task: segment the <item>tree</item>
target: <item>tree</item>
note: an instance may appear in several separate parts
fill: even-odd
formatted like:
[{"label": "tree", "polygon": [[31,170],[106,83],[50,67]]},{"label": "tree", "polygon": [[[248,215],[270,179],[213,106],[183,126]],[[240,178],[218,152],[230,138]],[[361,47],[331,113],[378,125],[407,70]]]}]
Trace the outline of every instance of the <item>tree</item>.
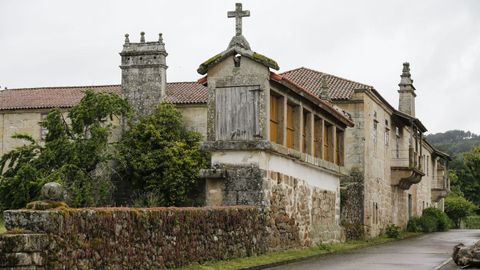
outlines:
[{"label": "tree", "polygon": [[134,193],[138,195],[137,200],[141,200],[140,205],[152,206],[156,205],[169,206],[182,206],[190,203],[189,196],[197,183],[200,169],[207,166],[207,155],[198,149],[202,138],[199,133],[186,130],[183,124],[181,113],[172,105],[167,103],[161,103],[151,114],[141,117],[137,123],[129,123],[129,127],[120,145],[120,155],[124,174],[131,185]]},{"label": "tree", "polygon": [[460,192],[451,192],[445,200],[445,212],[455,224],[457,228],[460,226],[460,221],[464,218],[472,214],[477,209],[476,205],[464,198]]},{"label": "tree", "polygon": [[465,153],[456,157],[455,158],[451,165],[451,168],[454,169],[458,178],[454,183],[452,180],[452,187],[456,187],[464,193],[464,197],[477,205],[480,205],[480,192],[477,191],[480,190],[480,147],[476,146],[468,152]]},{"label": "tree", "polygon": [[130,108],[127,102],[117,95],[108,93],[97,93],[88,89],[78,105],[74,106],[68,113],[68,121],[64,117],[61,111],[57,109],[50,111],[46,119],[40,125],[48,130],[43,146],[27,135],[15,135],[14,138],[25,140],[26,144],[6,153],[0,160],[0,168],[3,173],[0,179],[0,209],[24,207],[26,203],[38,199],[41,186],[47,182],[59,182],[65,185],[70,196],[70,203],[74,206],[88,206],[106,203],[111,195],[112,186],[109,179],[96,172],[99,165],[113,159],[110,149],[109,137],[113,128],[111,121],[115,118],[121,118],[130,115]]}]

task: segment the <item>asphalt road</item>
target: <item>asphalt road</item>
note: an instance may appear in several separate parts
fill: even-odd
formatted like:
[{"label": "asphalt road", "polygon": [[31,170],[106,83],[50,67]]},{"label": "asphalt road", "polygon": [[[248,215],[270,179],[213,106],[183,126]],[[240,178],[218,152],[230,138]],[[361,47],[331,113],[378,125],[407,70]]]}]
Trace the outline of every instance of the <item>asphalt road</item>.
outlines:
[{"label": "asphalt road", "polygon": [[[339,254],[328,255],[300,262],[293,263],[268,269],[275,270],[285,270],[289,269],[308,270],[328,269],[329,270],[355,270],[359,269],[378,270],[395,270],[399,269],[420,270],[435,269],[447,260],[450,256],[454,245],[462,242],[466,245],[470,245],[479,240],[480,240],[480,230],[452,230],[447,232],[427,234],[420,237],[393,242],[369,248],[361,249]],[[447,269],[459,269],[458,267]]]}]

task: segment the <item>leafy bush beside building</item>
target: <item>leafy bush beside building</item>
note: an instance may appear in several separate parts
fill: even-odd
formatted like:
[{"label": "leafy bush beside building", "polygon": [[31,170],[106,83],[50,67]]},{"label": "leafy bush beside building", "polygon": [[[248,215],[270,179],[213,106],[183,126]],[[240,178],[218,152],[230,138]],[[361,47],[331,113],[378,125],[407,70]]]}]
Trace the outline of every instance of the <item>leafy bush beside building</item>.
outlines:
[{"label": "leafy bush beside building", "polygon": [[440,210],[436,208],[426,208],[423,212],[421,217],[412,217],[409,221],[407,225],[407,231],[412,232],[423,232],[428,233],[432,232],[445,231],[449,230],[451,226],[451,222],[446,214]]},{"label": "leafy bush beside building", "polygon": [[183,123],[181,112],[171,104],[161,103],[151,114],[141,117],[138,122],[130,123],[129,128],[120,144],[120,162],[125,179],[130,182],[134,195],[135,206],[153,206],[157,205],[168,206],[182,206],[191,204],[192,191],[197,184],[200,169],[207,167],[208,158],[200,149],[201,137],[199,133],[186,130]]},{"label": "leafy bush beside building", "polygon": [[111,120],[115,118],[121,118],[130,114],[130,108],[127,102],[117,95],[108,93],[97,93],[88,89],[79,104],[73,107],[68,113],[68,117],[64,119],[64,115],[59,109],[55,109],[50,112],[44,121],[39,124],[48,131],[43,145],[27,135],[18,134],[13,137],[25,141],[25,144],[3,155],[0,161],[0,169],[3,173],[0,177],[0,209],[7,209],[22,208],[29,202],[39,199],[40,189],[45,182],[58,182],[63,184],[69,192],[69,203],[73,206],[90,206],[110,203],[113,190],[112,181],[96,171],[99,166],[108,162],[112,159],[109,140],[113,127]]}]

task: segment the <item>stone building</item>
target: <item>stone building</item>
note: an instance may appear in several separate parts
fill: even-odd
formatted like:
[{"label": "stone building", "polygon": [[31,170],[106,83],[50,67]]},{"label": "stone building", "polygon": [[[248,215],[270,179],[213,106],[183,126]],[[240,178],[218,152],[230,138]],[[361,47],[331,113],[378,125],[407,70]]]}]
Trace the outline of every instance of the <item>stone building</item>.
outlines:
[{"label": "stone building", "polygon": [[382,232],[386,225],[393,223],[405,227],[410,217],[421,215],[423,209],[432,206],[443,209],[443,200],[449,188],[445,172],[449,156],[437,150],[422,137],[427,130],[420,120],[415,117],[415,89],[411,77],[409,63],[404,63],[399,86],[399,106],[397,110],[385,100],[374,87],[350,81],[332,75],[305,68],[301,68],[284,72],[284,76],[306,88],[317,89],[317,96],[322,93],[322,82],[326,81],[332,102],[351,114],[355,124],[354,128],[348,128],[345,135],[346,153],[345,165],[348,170],[356,169],[362,174],[352,183],[347,177],[343,183],[344,189],[357,189],[346,192],[349,196],[342,199],[356,201],[341,209],[344,213],[344,222],[348,224],[363,224],[366,235],[375,236]]},{"label": "stone building", "polygon": [[[78,103],[86,89],[118,93],[128,99],[137,109],[138,113],[147,113],[162,100],[176,104],[181,111],[188,127],[201,133],[205,139],[204,148],[212,152],[212,168],[206,168],[202,173],[206,183],[206,205],[227,205],[244,204],[261,206],[269,217],[271,241],[279,241],[278,246],[304,246],[326,241],[342,240],[341,217],[345,226],[357,223],[368,236],[379,235],[387,224],[394,223],[405,226],[410,216],[419,215],[424,208],[434,206],[443,209],[443,199],[448,191],[447,167],[448,155],[437,150],[421,136],[427,129],[415,115],[415,91],[408,63],[404,63],[399,90],[399,109],[392,107],[374,87],[303,67],[281,73],[275,73],[279,68],[275,61],[253,51],[242,33],[241,20],[250,13],[237,4],[236,10],[227,14],[236,19],[236,33],[226,50],[214,56],[199,66],[198,72],[205,76],[194,82],[167,82],[167,52],[161,34],[158,41],[146,42],[143,32],[138,43],[130,42],[130,37],[126,35],[121,56],[122,85],[53,87],[4,90],[0,92],[0,151],[2,155],[22,143],[10,137],[15,133],[27,133],[41,141],[46,131],[40,128],[39,123],[51,108],[60,108],[65,110]],[[290,237],[278,239],[281,230],[290,232]]]}]

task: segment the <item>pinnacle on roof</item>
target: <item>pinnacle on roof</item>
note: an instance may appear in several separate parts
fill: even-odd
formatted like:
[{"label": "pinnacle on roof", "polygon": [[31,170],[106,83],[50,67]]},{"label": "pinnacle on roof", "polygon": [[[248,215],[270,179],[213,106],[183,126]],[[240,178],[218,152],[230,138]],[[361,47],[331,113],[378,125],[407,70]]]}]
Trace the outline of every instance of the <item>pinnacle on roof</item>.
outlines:
[{"label": "pinnacle on roof", "polygon": [[149,53],[159,53],[166,56],[168,55],[166,52],[162,33],[160,33],[158,41],[146,41],[145,32],[142,31],[140,34],[140,42],[131,42],[129,38],[129,33],[125,34],[125,41],[123,45],[123,51],[119,54],[123,56],[130,54],[140,54],[148,52]]},{"label": "pinnacle on roof", "polygon": [[415,87],[413,85],[413,81],[411,78],[410,68],[410,64],[408,62],[404,62],[406,63],[403,63],[403,67],[401,76],[401,80],[399,84],[400,88],[400,90],[411,90],[411,91],[415,90]]},{"label": "pinnacle on roof", "polygon": [[332,100],[330,95],[330,91],[326,80],[325,76],[322,76],[321,79],[321,85],[320,98],[324,100],[330,101]]}]

